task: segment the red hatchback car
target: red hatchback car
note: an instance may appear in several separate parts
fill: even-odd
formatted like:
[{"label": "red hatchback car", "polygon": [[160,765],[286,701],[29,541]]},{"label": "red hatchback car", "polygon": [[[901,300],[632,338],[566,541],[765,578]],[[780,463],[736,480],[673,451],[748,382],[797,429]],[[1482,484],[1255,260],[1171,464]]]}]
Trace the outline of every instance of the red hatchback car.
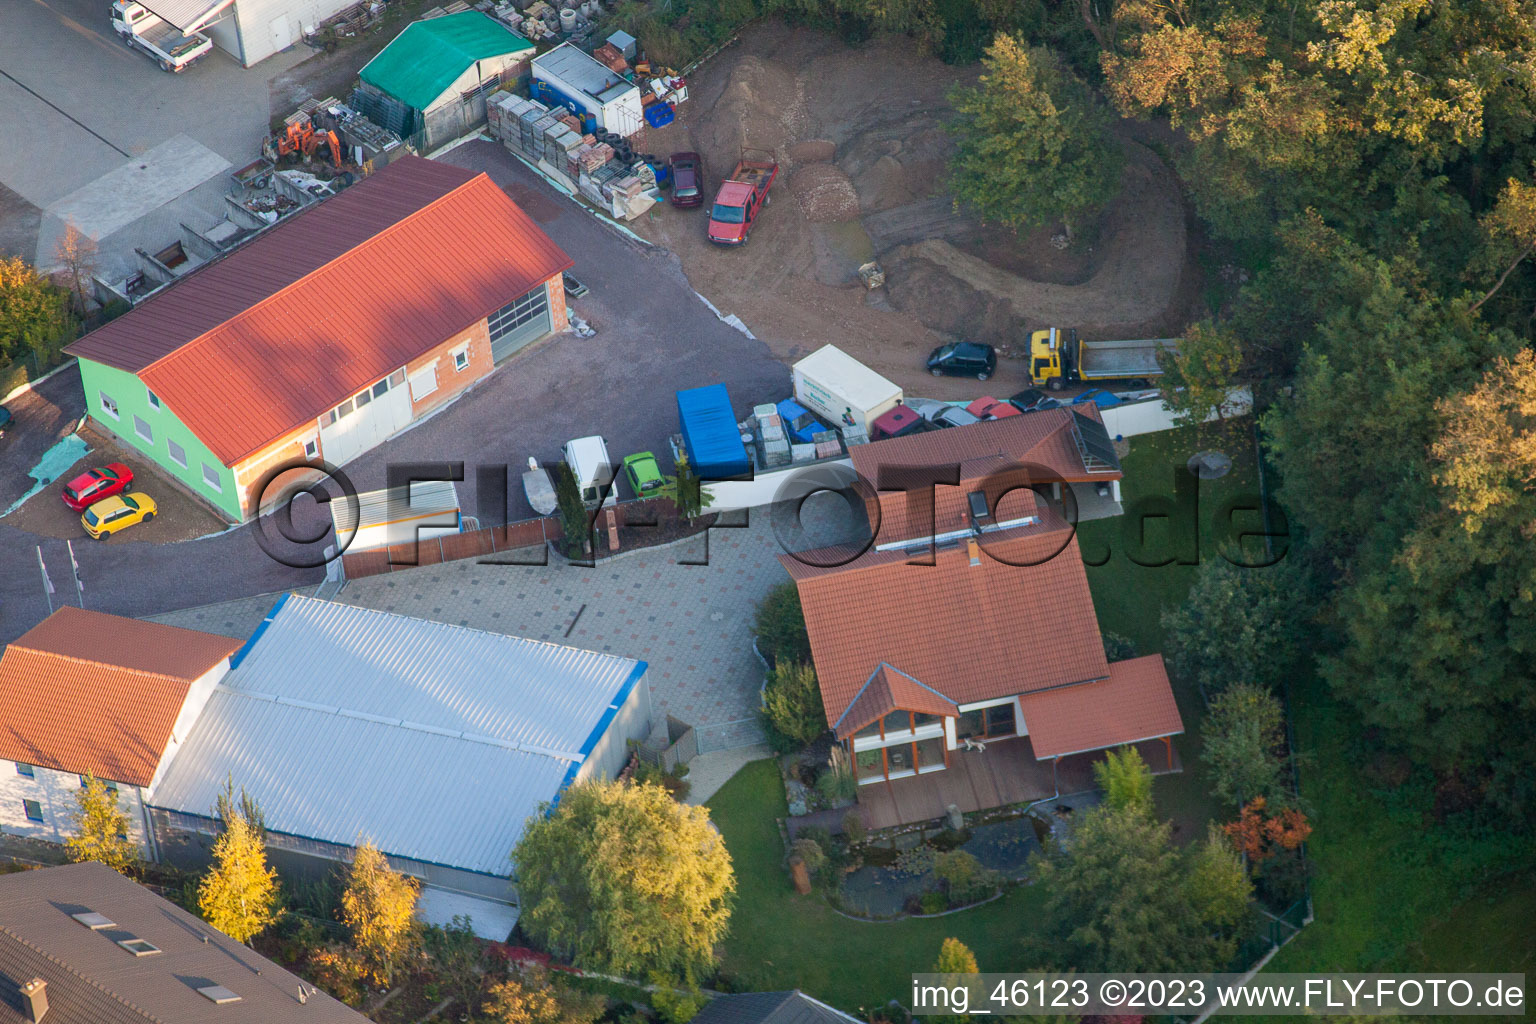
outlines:
[{"label": "red hatchback car", "polygon": [[135,479],[132,472],[125,464],[113,463],[104,467],[93,469],[69,481],[61,491],[62,501],[73,511],[82,512],[94,503],[126,491]]}]

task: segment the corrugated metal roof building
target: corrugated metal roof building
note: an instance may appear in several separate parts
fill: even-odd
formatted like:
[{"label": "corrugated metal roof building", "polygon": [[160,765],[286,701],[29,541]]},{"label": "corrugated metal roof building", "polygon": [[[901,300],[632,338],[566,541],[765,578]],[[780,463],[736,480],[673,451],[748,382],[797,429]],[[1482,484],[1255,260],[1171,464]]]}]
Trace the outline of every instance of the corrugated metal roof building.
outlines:
[{"label": "corrugated metal roof building", "polygon": [[292,216],[223,257],[210,261],[67,349],[78,358],[89,416],[235,521],[251,517],[260,499],[257,484],[278,464],[319,458],[341,466],[468,388],[511,354],[567,324],[561,273],[574,263],[486,174],[406,156],[339,194]]},{"label": "corrugated metal roof building", "polygon": [[230,777],[259,803],[275,846],[329,859],[345,859],[356,844],[370,838],[400,866],[439,886],[509,899],[510,854],[528,817],[574,782],[616,775],[628,756],[627,739],[644,739],[651,727],[645,662],[292,595],[279,603],[232,661],[232,670],[214,693],[182,749],[148,799],[170,831],[200,830]]}]

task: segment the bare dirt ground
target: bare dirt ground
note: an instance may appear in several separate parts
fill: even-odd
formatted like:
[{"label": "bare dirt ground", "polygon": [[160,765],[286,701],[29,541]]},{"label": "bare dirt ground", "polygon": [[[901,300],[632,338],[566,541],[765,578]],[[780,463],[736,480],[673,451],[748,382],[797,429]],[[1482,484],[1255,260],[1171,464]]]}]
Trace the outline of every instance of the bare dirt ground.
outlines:
[{"label": "bare dirt ground", "polygon": [[[142,542],[166,544],[195,539],[225,529],[228,525],[213,511],[169,479],[141,453],[87,423],[78,432],[90,447],[90,452],[4,519],[5,524],[40,536],[76,540],[84,544]],[[147,492],[155,501],[158,510],[154,520],[126,528],[121,537],[111,536],[99,542],[90,539],[80,521],[80,515],[66,507],[58,495],[63,482],[91,469],[113,462],[125,463],[136,476],[130,490]]]},{"label": "bare dirt ground", "polygon": [[[1187,252],[1186,213],[1176,178],[1130,125],[1121,132],[1127,156],[1122,192],[1064,251],[1051,244],[1055,225],[1026,235],[987,226],[957,211],[943,181],[952,143],[943,126],[952,112],[945,95],[954,84],[974,81],[978,67],[954,68],[915,53],[907,40],[881,40],[853,49],[822,33],[764,22],[690,78],[690,97],[671,126],[648,130],[638,148],[659,154],[692,149],[702,154],[711,192],[745,147],[768,149],[780,160],[780,177],[747,245],[737,249],[717,249],[703,238],[708,211],[659,208],[631,225],[642,235],[677,252],[693,287],[727,313],[735,313],[782,358],[791,361],[830,341],[915,393],[958,399],[979,393],[976,381],[930,378],[922,368],[928,350],[954,337],[987,342],[1018,356],[1026,328],[1074,325],[1089,338],[1176,334],[1185,326],[1198,272]],[[1021,364],[1007,362],[983,389],[1006,395],[1027,385]],[[858,278],[859,265],[877,258],[887,274],[886,287],[868,293]]]}]

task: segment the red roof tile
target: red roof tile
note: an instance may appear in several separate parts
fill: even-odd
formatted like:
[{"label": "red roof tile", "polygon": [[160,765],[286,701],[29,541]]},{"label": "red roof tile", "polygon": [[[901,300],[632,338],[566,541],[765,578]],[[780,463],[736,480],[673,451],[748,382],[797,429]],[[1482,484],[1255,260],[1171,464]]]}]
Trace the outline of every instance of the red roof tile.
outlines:
[{"label": "red roof tile", "polygon": [[959,711],[954,701],[894,667],[882,663],[869,678],[859,693],[843,713],[835,727],[837,738],[845,739],[894,710],[913,711],[938,716],[958,717]]},{"label": "red roof tile", "polygon": [[927,552],[914,558],[899,550],[866,553],[843,566],[817,568],[803,560],[829,561],[826,551],[779,556],[798,586],[828,723],[834,726],[878,665],[887,663],[960,704],[1103,678],[1109,673],[1076,536],[1056,519],[987,536],[974,566],[966,543],[934,551],[930,566]]},{"label": "red roof tile", "polygon": [[1179,734],[1185,730],[1160,654],[1109,664],[1109,677],[1102,681],[1028,694],[1020,697],[1020,706],[1036,756],[1041,760]]},{"label": "red roof tile", "polygon": [[226,465],[236,463],[574,264],[569,257],[485,175],[406,156],[338,195],[290,218],[224,257],[211,262],[68,348],[72,354],[136,373]]},{"label": "red roof tile", "polygon": [[239,640],[65,606],[8,646],[0,657],[0,758],[142,786],[150,783],[192,682],[240,648]]}]

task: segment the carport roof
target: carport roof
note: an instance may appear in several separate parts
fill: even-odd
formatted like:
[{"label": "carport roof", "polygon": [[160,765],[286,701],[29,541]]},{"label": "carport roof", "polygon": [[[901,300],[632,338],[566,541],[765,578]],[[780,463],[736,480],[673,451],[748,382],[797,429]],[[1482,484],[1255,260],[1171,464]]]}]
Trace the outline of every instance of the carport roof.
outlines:
[{"label": "carport roof", "polygon": [[67,349],[74,355],[136,374],[225,465],[230,467],[572,266],[573,262],[487,175],[407,155],[339,194],[285,220],[222,258],[211,261]]},{"label": "carport roof", "polygon": [[413,23],[408,26],[358,73],[363,81],[418,110],[427,109],[469,68],[479,60],[533,50],[535,45],[480,11],[464,11]]},{"label": "carport roof", "polygon": [[1185,729],[1169,682],[1162,656],[1156,654],[1109,664],[1109,678],[1100,681],[1020,696],[1020,706],[1036,757],[1042,760],[1180,734]]},{"label": "carport roof", "polygon": [[142,6],[157,16],[170,23],[185,33],[195,31],[207,25],[214,17],[233,4],[234,0],[139,0]]}]

